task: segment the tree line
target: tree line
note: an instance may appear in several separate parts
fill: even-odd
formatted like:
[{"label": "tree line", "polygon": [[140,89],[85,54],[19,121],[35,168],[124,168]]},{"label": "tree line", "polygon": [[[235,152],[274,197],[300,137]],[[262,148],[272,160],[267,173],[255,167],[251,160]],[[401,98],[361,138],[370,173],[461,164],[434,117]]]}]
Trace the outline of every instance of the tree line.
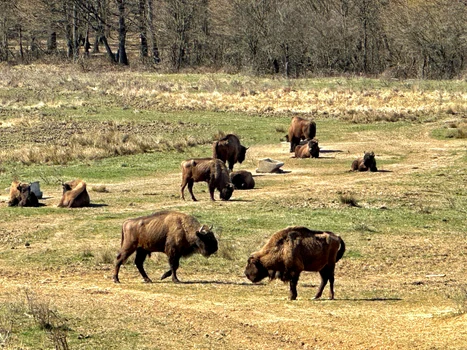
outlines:
[{"label": "tree line", "polygon": [[52,56],[67,60],[87,59],[101,54],[116,64],[128,65],[135,61],[175,71],[186,68],[208,67],[230,71],[248,71],[257,74],[278,74],[290,77],[298,77],[310,74],[355,74],[376,75],[384,73],[399,78],[451,79],[465,75],[467,51],[467,0],[0,0],[0,60],[26,63]]}]

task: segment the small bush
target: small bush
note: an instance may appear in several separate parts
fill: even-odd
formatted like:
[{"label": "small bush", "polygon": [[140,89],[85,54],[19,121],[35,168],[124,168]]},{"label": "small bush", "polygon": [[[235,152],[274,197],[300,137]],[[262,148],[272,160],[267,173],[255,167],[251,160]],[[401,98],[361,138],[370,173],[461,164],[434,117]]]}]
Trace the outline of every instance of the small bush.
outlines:
[{"label": "small bush", "polygon": [[455,302],[455,314],[460,315],[466,314],[467,312],[467,287],[461,287],[457,290],[450,294],[448,294],[448,298]]},{"label": "small bush", "polygon": [[354,207],[359,207],[357,200],[352,194],[345,193],[339,195],[339,199],[342,204]]}]

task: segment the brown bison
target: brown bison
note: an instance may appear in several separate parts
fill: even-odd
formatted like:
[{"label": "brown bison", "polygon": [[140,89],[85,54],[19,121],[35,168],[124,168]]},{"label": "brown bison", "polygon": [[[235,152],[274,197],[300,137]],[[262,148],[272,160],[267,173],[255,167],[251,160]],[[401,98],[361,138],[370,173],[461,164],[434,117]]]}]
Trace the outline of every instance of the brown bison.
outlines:
[{"label": "brown bison", "polygon": [[75,208],[89,206],[90,204],[90,198],[86,189],[86,184],[83,180],[77,179],[62,184],[63,190],[62,197],[57,207]]},{"label": "brown bison", "polygon": [[228,161],[228,167],[230,171],[232,171],[235,163],[241,163],[245,160],[246,152],[248,148],[241,145],[238,137],[232,134],[228,134],[228,135],[213,143],[213,158],[222,160],[224,163]]},{"label": "brown bison", "polygon": [[25,183],[21,183],[18,181],[13,181],[10,188],[10,198],[8,202],[8,206],[32,207],[38,207],[39,205],[38,199],[34,192],[31,190],[31,186]]},{"label": "brown bison", "polygon": [[254,189],[255,183],[252,173],[248,171],[244,170],[239,170],[241,171],[235,171],[230,173],[230,177],[231,181],[235,187],[235,189],[242,190]]},{"label": "brown bison", "polygon": [[357,158],[359,159],[353,161],[351,166],[351,170],[354,171],[366,171],[370,170],[372,172],[377,172],[378,170],[376,166],[376,163],[375,156],[374,152],[365,152],[363,158]]},{"label": "brown bison", "polygon": [[305,227],[297,226],[295,227],[289,227],[279,231],[273,235],[260,251],[254,253],[249,257],[245,271],[246,277],[254,283],[258,282],[267,277],[271,279],[279,278],[285,282],[290,281],[290,299],[295,300],[297,296],[297,285],[301,271],[319,271],[321,278],[321,283],[317,293],[314,298],[316,299],[321,297],[323,290],[329,280],[330,286],[330,299],[334,299],[334,271],[336,262],[342,257],[345,251],[345,245],[343,240],[337,235],[331,232],[313,231]]},{"label": "brown bison", "polygon": [[143,268],[143,264],[147,256],[152,252],[164,252],[168,257],[170,269],[161,276],[161,280],[166,278],[172,275],[172,282],[179,282],[176,273],[179,266],[179,261],[181,257],[187,257],[194,253],[199,253],[206,257],[216,252],[218,248],[218,243],[213,233],[209,227],[205,225],[201,225],[194,217],[183,213],[172,211],[163,211],[146,216],[125,220],[122,226],[121,247],[117,255],[113,279],[115,283],[119,283],[118,275],[120,267],[132,253],[136,251],[135,264],[138,270],[146,282],[152,282]]},{"label": "brown bison", "polygon": [[314,139],[307,141],[305,144],[301,145],[297,145],[295,149],[295,157],[298,158],[318,158],[319,156],[319,149],[318,140]]},{"label": "brown bison", "polygon": [[299,145],[301,140],[309,140],[313,139],[316,135],[316,123],[313,121],[304,119],[300,117],[296,116],[292,118],[291,124],[288,131],[287,139],[290,144],[290,152],[294,152],[297,145]]},{"label": "brown bison", "polygon": [[224,163],[220,159],[204,158],[197,158],[186,160],[181,163],[182,173],[181,198],[185,201],[184,190],[187,185],[193,201],[197,201],[193,193],[193,186],[194,182],[199,182],[204,181],[208,183],[208,186],[211,200],[214,201],[214,192],[216,188],[220,193],[220,198],[223,200],[229,200],[233,193],[234,187],[230,180],[229,173]]}]

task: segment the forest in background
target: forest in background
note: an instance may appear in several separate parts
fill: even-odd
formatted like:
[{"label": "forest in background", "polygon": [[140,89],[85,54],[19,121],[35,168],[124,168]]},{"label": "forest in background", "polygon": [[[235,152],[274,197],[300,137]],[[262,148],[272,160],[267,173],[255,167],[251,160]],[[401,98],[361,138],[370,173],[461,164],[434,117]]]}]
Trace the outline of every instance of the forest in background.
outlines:
[{"label": "forest in background", "polygon": [[37,61],[57,63],[64,61],[84,62],[88,59],[102,57],[122,66],[139,64],[166,72],[188,69],[205,69],[258,74],[277,74],[287,77],[348,74],[381,75],[397,78],[448,79],[466,77],[467,41],[467,0],[461,0],[43,0],[0,0],[0,61],[15,63],[33,63]]}]

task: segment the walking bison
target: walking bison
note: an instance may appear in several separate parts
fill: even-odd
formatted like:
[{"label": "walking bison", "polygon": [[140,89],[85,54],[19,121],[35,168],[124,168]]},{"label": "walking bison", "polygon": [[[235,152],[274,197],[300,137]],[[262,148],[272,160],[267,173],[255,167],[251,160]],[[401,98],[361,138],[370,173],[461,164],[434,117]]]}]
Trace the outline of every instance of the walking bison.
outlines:
[{"label": "walking bison", "polygon": [[24,183],[17,181],[13,181],[10,187],[10,193],[9,197],[8,206],[32,207],[36,207],[39,206],[38,198],[32,190],[31,192],[31,188],[30,184]]},{"label": "walking bison", "polygon": [[113,278],[115,283],[120,283],[118,275],[121,266],[136,250],[135,265],[146,283],[152,282],[145,272],[143,264],[147,256],[152,252],[162,252],[167,255],[170,269],[161,276],[161,280],[171,276],[173,282],[180,282],[176,275],[179,264],[180,257],[187,257],[194,253],[199,253],[208,258],[218,250],[218,243],[211,228],[205,225],[201,225],[197,219],[192,216],[180,212],[172,211],[161,211],[148,216],[144,216],[132,219],[128,219],[123,222],[121,237],[121,247],[116,259],[115,268]]},{"label": "walking bison", "polygon": [[235,189],[241,190],[245,190],[252,189],[255,187],[255,182],[252,173],[248,171],[244,170],[239,170],[241,171],[235,171],[230,173],[230,177],[231,181],[235,187]]},{"label": "walking bison", "polygon": [[316,135],[316,122],[302,118],[297,116],[296,116],[292,118],[290,126],[288,132],[287,139],[290,143],[290,152],[294,152],[297,145],[299,145],[301,140],[309,140],[313,139]]},{"label": "walking bison", "polygon": [[366,171],[371,170],[369,171],[374,172],[378,171],[376,164],[375,156],[374,152],[365,152],[363,157],[357,159],[352,162],[351,169],[353,171]]},{"label": "walking bison", "polygon": [[77,179],[62,184],[63,190],[62,197],[57,207],[75,208],[90,206],[90,198],[88,193],[86,189],[86,184],[82,179]]},{"label": "walking bison", "polygon": [[301,145],[297,145],[295,149],[295,157],[298,158],[318,158],[319,156],[319,149],[318,140],[314,139],[307,141],[305,144]]},{"label": "walking bison", "polygon": [[228,161],[228,167],[230,171],[232,171],[235,163],[241,163],[245,160],[246,152],[248,148],[240,144],[240,140],[237,136],[232,134],[228,134],[228,135],[213,143],[213,158],[222,160],[224,163]]},{"label": "walking bison", "polygon": [[181,198],[185,201],[184,190],[188,184],[188,190],[192,197],[193,201],[197,201],[193,193],[193,186],[194,182],[199,182],[204,181],[208,183],[208,186],[211,200],[214,201],[214,192],[216,188],[220,193],[220,198],[223,200],[229,200],[232,195],[234,188],[229,176],[229,173],[224,163],[220,159],[204,158],[197,158],[186,160],[181,163],[182,173]]},{"label": "walking bison", "polygon": [[313,231],[305,227],[296,226],[294,227],[288,227],[275,233],[263,247],[260,251],[254,253],[249,257],[245,271],[246,277],[251,281],[256,283],[267,277],[272,279],[278,278],[285,282],[290,282],[290,300],[295,300],[297,297],[297,285],[301,271],[319,271],[321,278],[321,283],[314,298],[320,298],[324,288],[329,280],[330,286],[330,299],[334,299],[334,275],[335,265],[342,257],[345,251],[345,245],[343,240],[337,235],[331,232]]}]

